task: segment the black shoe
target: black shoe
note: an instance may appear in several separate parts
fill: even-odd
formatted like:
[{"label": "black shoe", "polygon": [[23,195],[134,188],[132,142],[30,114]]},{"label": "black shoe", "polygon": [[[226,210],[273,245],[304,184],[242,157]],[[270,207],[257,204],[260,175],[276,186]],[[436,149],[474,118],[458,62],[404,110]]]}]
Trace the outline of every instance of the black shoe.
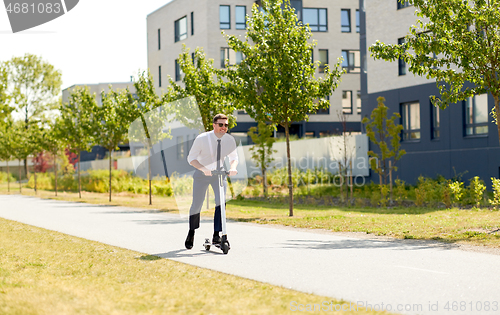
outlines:
[{"label": "black shoe", "polygon": [[189,230],[189,232],[186,239],[185,243],[185,247],[188,249],[191,249],[193,247],[194,239],[195,230]]},{"label": "black shoe", "polygon": [[217,244],[221,244],[221,239],[219,235],[219,232],[214,232],[213,239],[212,238],[212,243],[213,245]]}]

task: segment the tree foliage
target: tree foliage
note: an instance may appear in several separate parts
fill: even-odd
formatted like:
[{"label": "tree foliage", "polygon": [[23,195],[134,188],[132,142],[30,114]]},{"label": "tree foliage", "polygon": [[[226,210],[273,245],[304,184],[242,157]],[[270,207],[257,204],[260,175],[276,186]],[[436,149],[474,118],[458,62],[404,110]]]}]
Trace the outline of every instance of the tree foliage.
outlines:
[{"label": "tree foliage", "polygon": [[401,45],[391,45],[378,41],[368,49],[374,58],[394,61],[401,58],[409,65],[409,71],[415,74],[436,80],[442,98],[431,97],[434,104],[442,108],[477,94],[489,93],[493,96],[495,105],[493,113],[498,113],[500,104],[500,45],[500,1],[494,0],[475,0],[471,1],[455,0],[405,0],[414,5],[418,21],[410,28],[410,32],[405,38],[405,43]]},{"label": "tree foliage", "polygon": [[8,87],[8,74],[7,67],[5,63],[0,63],[0,124],[5,123],[5,121],[10,115],[13,109],[10,105],[10,99],[11,97],[7,91]]},{"label": "tree foliage", "polygon": [[[182,80],[183,86],[179,85],[172,79],[170,79],[169,96],[171,100],[185,98],[193,95],[197,101],[191,105],[196,106],[199,111],[204,128],[203,132],[213,130],[212,118],[218,113],[222,113],[229,117],[228,122],[229,128],[233,128],[236,124],[236,120],[233,114],[234,108],[231,99],[231,94],[227,93],[223,80],[224,71],[213,68],[213,59],[207,59],[205,54],[202,48],[196,48],[194,54],[194,59],[189,53],[189,49],[184,46],[183,51],[179,56],[178,62],[183,74]],[[190,124],[188,121],[184,121],[184,117],[191,117],[194,115],[184,114],[187,110],[194,113],[195,108],[177,108],[177,118],[187,126],[193,125],[197,126],[199,123]],[[186,107],[186,104],[181,105]]]},{"label": "tree foliage", "polygon": [[228,68],[229,89],[234,95],[234,102],[236,107],[245,109],[250,116],[257,121],[264,121],[277,125],[282,125],[285,129],[287,146],[289,193],[289,215],[293,216],[293,188],[291,174],[289,130],[290,123],[307,120],[310,113],[315,112],[319,109],[328,107],[329,103],[325,98],[337,88],[342,72],[339,61],[334,67],[325,66],[324,78],[315,78],[320,61],[312,63],[312,49],[316,45],[316,41],[310,41],[312,34],[309,27],[302,24],[298,19],[288,0],[262,0],[261,9],[255,4],[252,8],[252,16],[248,17],[247,32],[244,42],[237,35],[226,36],[229,47],[237,52],[241,52],[245,57],[238,66]]},{"label": "tree foliage", "polygon": [[95,116],[98,110],[95,94],[91,94],[88,87],[77,87],[72,90],[67,104],[62,104],[60,107],[61,118],[58,124],[61,136],[63,135],[65,143],[69,148],[70,151],[78,155],[78,170],[79,194],[81,199],[80,157],[80,151],[90,151],[94,143],[94,138],[96,134],[97,124],[101,120]]},{"label": "tree foliage", "polygon": [[[31,125],[35,126],[36,122],[45,120],[49,111],[57,108],[57,97],[60,92],[60,88],[62,83],[60,71],[56,70],[53,65],[45,61],[40,57],[28,53],[21,57],[14,57],[5,63],[6,67],[8,83],[7,89],[13,109],[21,116],[24,123],[24,127],[27,131]],[[28,175],[27,162],[25,158],[25,170]]]}]

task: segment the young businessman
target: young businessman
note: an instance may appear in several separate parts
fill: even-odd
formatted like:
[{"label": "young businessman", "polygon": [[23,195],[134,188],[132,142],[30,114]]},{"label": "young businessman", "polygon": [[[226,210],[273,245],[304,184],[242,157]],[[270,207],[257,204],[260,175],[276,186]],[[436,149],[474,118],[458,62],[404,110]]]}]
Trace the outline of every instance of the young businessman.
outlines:
[{"label": "young businessman", "polygon": [[[200,213],[208,186],[211,185],[214,192],[216,204],[214,219],[214,231],[212,243],[215,244],[222,242],[218,233],[222,230],[221,215],[221,202],[219,194],[218,180],[218,176],[212,176],[212,170],[217,170],[217,151],[219,145],[221,152],[221,167],[226,156],[229,157],[230,167],[229,176],[233,176],[237,174],[236,167],[238,163],[238,157],[236,151],[236,142],[234,138],[227,134],[228,126],[228,117],[222,114],[217,114],[213,119],[213,131],[203,133],[197,136],[193,143],[187,159],[189,164],[197,169],[193,175],[193,201],[190,209],[189,226],[189,231],[185,243],[185,247],[189,249],[193,248],[195,231],[199,227],[200,221]],[[224,191],[227,187],[227,182],[224,180]]]}]

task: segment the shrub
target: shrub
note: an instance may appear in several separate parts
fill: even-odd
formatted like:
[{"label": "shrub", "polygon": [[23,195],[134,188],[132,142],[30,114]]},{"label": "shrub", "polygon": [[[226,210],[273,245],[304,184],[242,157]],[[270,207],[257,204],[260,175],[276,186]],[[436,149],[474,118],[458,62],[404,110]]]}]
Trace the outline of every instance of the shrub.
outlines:
[{"label": "shrub", "polygon": [[396,200],[399,206],[402,206],[404,201],[407,199],[408,193],[405,186],[405,181],[399,180],[401,179],[396,179],[395,182],[396,187],[395,185]]},{"label": "shrub", "polygon": [[0,172],[0,183],[7,183],[8,181],[9,178],[11,183],[12,182],[16,181],[16,180],[12,173]]},{"label": "shrub", "polygon": [[379,203],[382,207],[386,207],[387,206],[388,198],[390,190],[389,186],[387,185],[382,185],[381,188],[381,197]]},{"label": "shrub", "polygon": [[479,207],[482,200],[483,200],[484,196],[484,192],[486,188],[483,181],[478,178],[480,177],[476,176],[474,178],[470,179],[470,183],[469,188],[471,196],[476,207]]},{"label": "shrub", "polygon": [[449,186],[454,197],[454,202],[456,203],[460,203],[463,197],[464,193],[463,182],[457,181],[453,181],[455,182],[450,183]]},{"label": "shrub", "polygon": [[498,209],[498,207],[500,204],[500,179],[497,179],[492,177],[491,180],[492,180],[493,194],[494,199],[489,199],[489,203],[494,206],[495,209]]},{"label": "shrub", "polygon": [[442,187],[442,192],[443,190],[442,197],[442,202],[445,204],[446,208],[451,208],[452,203],[451,198],[451,193],[452,193],[449,185],[450,181],[445,181]]},{"label": "shrub", "polygon": [[[37,189],[44,190],[53,190],[54,188],[54,174],[50,173],[38,173],[36,174],[37,184]],[[28,183],[28,187],[33,188],[35,187],[34,174],[30,174],[30,177]]]}]

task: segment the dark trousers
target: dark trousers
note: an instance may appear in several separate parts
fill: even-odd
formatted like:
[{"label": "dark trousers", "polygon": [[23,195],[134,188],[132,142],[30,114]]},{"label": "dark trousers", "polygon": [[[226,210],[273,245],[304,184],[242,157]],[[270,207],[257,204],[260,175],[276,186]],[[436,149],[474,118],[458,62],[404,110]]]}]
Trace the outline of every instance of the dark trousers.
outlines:
[{"label": "dark trousers", "polygon": [[[214,223],[214,232],[222,231],[221,213],[218,176],[205,176],[203,172],[196,170],[193,176],[193,199],[192,204],[190,209],[190,213],[189,222],[190,230],[194,230],[199,228],[200,222],[200,214],[203,203],[205,199],[208,186],[211,185],[214,192],[216,207],[215,206]],[[227,183],[228,182],[224,181],[224,192],[226,191]]]}]

